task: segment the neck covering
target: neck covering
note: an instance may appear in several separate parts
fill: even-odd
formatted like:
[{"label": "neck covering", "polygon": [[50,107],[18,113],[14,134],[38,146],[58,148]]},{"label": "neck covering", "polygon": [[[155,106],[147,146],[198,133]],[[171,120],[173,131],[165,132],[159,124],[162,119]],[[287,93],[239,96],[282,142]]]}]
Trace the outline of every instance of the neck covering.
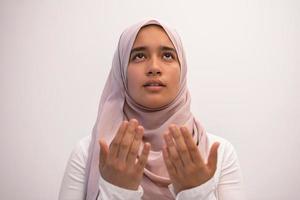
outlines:
[{"label": "neck covering", "polygon": [[[164,143],[162,135],[168,128],[170,124],[184,125],[188,128],[200,150],[202,156],[207,157],[207,137],[206,132],[200,123],[195,119],[190,110],[191,99],[189,91],[187,87],[187,67],[186,60],[182,44],[179,36],[175,30],[170,28],[156,19],[151,19],[142,21],[127,28],[120,36],[118,46],[113,58],[112,66],[104,87],[99,105],[97,118],[92,133],[92,137],[89,147],[87,164],[85,170],[85,200],[95,200],[99,192],[98,183],[100,174],[99,169],[99,154],[100,150],[98,142],[99,138],[104,138],[108,144],[110,144],[123,120],[137,119],[144,128],[144,133],[143,142],[150,142],[151,148],[141,184],[144,190],[144,194],[142,199],[173,199],[173,198],[167,187],[171,182],[166,169],[161,151]],[[139,31],[142,27],[152,24],[162,27],[175,47],[180,65],[180,87],[176,97],[168,104],[160,108],[152,109],[142,106],[129,96],[127,85],[127,68],[132,47]]]}]

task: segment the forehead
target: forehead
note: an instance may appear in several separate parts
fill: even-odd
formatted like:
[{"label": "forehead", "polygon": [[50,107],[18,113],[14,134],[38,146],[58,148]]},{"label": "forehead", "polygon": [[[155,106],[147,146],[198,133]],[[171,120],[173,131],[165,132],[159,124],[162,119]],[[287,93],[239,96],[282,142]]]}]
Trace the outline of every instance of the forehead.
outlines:
[{"label": "forehead", "polygon": [[165,31],[161,26],[157,25],[148,25],[146,26],[141,28],[138,33],[134,42],[133,47],[133,48],[139,46],[167,46],[175,48],[172,42],[169,37]]}]

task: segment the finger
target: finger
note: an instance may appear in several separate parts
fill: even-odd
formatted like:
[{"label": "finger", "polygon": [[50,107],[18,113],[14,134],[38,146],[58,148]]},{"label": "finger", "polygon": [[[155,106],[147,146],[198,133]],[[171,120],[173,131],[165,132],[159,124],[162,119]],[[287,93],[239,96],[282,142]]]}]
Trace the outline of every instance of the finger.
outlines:
[{"label": "finger", "polygon": [[100,149],[99,160],[99,164],[100,170],[102,170],[106,162],[108,155],[109,150],[108,146],[105,141],[104,139],[100,139],[99,141]]},{"label": "finger", "polygon": [[184,138],[186,145],[187,146],[193,162],[196,164],[200,164],[203,165],[205,164],[200,154],[200,152],[196,144],[188,130],[187,127],[181,127],[180,129]]},{"label": "finger", "polygon": [[133,141],[128,154],[127,157],[127,163],[130,165],[134,165],[138,154],[139,149],[141,144],[144,131],[144,130],[142,126],[138,126],[137,129],[136,133],[134,137],[134,141]]},{"label": "finger", "polygon": [[176,169],[172,163],[168,154],[168,152],[167,147],[164,147],[163,150],[163,158],[167,169],[170,177],[176,177],[176,173],[177,175]]},{"label": "finger", "polygon": [[183,164],[179,155],[176,148],[173,140],[172,137],[171,137],[169,132],[166,132],[168,133],[164,134],[164,138],[167,148],[169,157],[171,161],[176,168],[177,170],[182,169],[183,165]]},{"label": "finger", "polygon": [[117,132],[117,133],[111,143],[110,146],[109,156],[112,158],[116,158],[118,153],[120,143],[121,143],[123,135],[124,135],[126,130],[128,126],[128,121],[123,121],[120,126]]},{"label": "finger", "polygon": [[143,171],[148,159],[149,154],[151,147],[152,146],[148,143],[145,143],[141,154],[139,157],[138,162],[136,164],[136,168],[138,172],[139,172]]},{"label": "finger", "polygon": [[127,130],[126,130],[122,140],[120,144],[118,155],[118,158],[123,161],[125,162],[127,158],[127,155],[129,151],[129,149],[133,141],[133,139],[135,135],[136,131],[135,131],[137,127],[138,123],[139,122],[135,119],[131,119],[128,126]]},{"label": "finger", "polygon": [[183,137],[181,133],[181,132],[176,125],[171,125],[169,128],[170,132],[173,137],[176,144],[177,150],[182,161],[183,161],[183,165],[189,165],[191,162],[191,158],[188,149],[186,145]]},{"label": "finger", "polygon": [[216,142],[212,145],[212,146],[210,150],[210,153],[209,153],[207,165],[211,172],[214,174],[215,170],[216,172],[217,162],[217,158],[218,150],[220,143]]}]

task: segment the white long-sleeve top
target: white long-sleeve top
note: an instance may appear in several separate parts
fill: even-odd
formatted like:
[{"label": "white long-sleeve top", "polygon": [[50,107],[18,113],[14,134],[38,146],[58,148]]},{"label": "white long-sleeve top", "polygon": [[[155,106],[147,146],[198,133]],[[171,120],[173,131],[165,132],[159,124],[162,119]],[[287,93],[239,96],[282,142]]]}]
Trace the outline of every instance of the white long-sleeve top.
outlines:
[{"label": "white long-sleeve top", "polygon": [[[205,183],[199,186],[182,191],[175,195],[172,183],[168,187],[176,200],[245,200],[242,182],[242,176],[237,155],[233,146],[226,140],[220,137],[208,133],[208,140],[209,148],[215,142],[219,142],[220,144],[218,151],[217,169],[213,177]],[[59,200],[84,200],[84,191],[85,169],[88,156],[88,149],[91,138],[92,137],[88,136],[82,139],[81,139],[72,152],[68,162],[62,182],[59,194]],[[143,188],[139,186],[138,190],[129,190],[111,184],[105,180],[100,175],[99,186],[100,191],[97,200],[141,200],[143,195]]]}]

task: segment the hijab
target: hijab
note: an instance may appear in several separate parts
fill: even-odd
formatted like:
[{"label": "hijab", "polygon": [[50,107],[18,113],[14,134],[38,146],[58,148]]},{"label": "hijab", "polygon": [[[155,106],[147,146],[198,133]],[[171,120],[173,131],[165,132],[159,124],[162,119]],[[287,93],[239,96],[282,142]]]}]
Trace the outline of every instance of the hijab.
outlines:
[{"label": "hijab", "polygon": [[[103,137],[109,145],[112,141],[122,121],[136,118],[144,128],[144,133],[143,142],[150,142],[151,148],[147,163],[144,169],[144,174],[141,184],[144,190],[143,199],[174,199],[167,187],[171,182],[162,157],[163,139],[162,135],[168,128],[169,124],[175,124],[179,126],[185,125],[192,135],[201,152],[202,156],[207,157],[207,134],[200,122],[196,120],[190,110],[191,99],[189,91],[187,87],[187,65],[182,43],[179,36],[176,31],[156,19],[147,19],[133,25],[124,30],[119,39],[118,45],[114,55],[112,65],[102,93],[99,105],[97,118],[92,133],[91,141],[89,146],[87,164],[85,170],[85,188],[86,200],[96,200],[99,191],[98,184],[100,174],[99,169],[99,154],[100,150],[98,140]],[[180,65],[180,87],[176,97],[168,104],[162,107],[153,109],[145,107],[137,103],[129,94],[127,84],[127,69],[131,50],[138,33],[141,28],[148,25],[157,25],[162,27],[175,47]]]}]

